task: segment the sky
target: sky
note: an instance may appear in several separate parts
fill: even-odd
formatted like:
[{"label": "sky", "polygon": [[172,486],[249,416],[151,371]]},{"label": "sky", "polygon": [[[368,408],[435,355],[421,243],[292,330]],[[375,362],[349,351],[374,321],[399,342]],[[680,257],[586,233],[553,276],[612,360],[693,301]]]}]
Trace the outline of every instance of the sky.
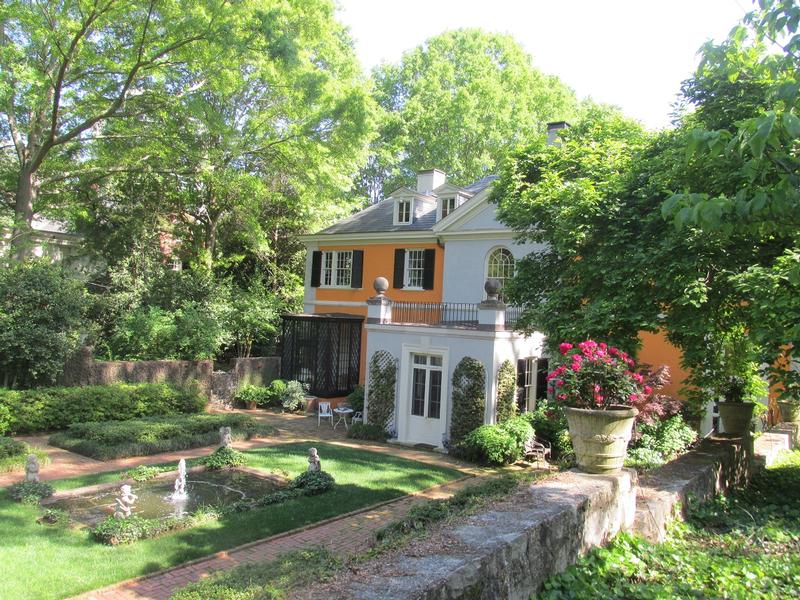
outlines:
[{"label": "sky", "polygon": [[382,62],[398,62],[405,51],[446,30],[473,27],[512,35],[533,58],[534,66],[547,73],[556,75],[576,92],[579,98],[591,97],[597,101],[620,106],[626,114],[655,129],[669,126],[671,110],[681,83],[691,75],[699,61],[697,52],[702,44],[710,39],[721,41],[751,7],[751,0],[468,0],[339,0],[339,20],[349,27],[362,65],[368,70]]}]

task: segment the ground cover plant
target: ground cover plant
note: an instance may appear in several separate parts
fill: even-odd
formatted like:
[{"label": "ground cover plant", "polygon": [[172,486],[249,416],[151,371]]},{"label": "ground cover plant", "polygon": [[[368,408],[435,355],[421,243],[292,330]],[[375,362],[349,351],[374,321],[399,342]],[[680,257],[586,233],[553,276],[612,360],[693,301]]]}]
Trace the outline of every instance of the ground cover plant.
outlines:
[{"label": "ground cover plant", "polygon": [[769,469],[756,476],[748,488],[691,510],[688,522],[676,524],[671,530],[666,543],[655,545],[629,535],[621,535],[607,547],[594,550],[577,564],[546,582],[538,600],[560,600],[570,598],[616,599],[687,598],[743,598],[751,599],[796,598],[800,593],[800,451],[794,451]]},{"label": "ground cover plant", "polygon": [[259,423],[251,417],[238,414],[202,414],[162,417],[151,417],[126,421],[73,423],[66,431],[51,435],[49,444],[100,460],[146,455],[211,445],[219,442],[219,429],[223,426],[232,427],[232,439],[249,439],[254,436],[269,433],[272,429]]},{"label": "ground cover plant", "polygon": [[8,413],[7,432],[15,434],[66,429],[70,424],[94,421],[121,421],[143,417],[197,413],[204,409],[206,401],[195,384],[179,388],[164,384],[119,384],[72,387],[56,387],[21,390],[0,389],[0,407],[5,407]]},{"label": "ground cover plant", "polygon": [[[336,487],[323,495],[294,498],[281,504],[228,515],[192,528],[127,545],[113,547],[95,543],[86,529],[73,529],[60,525],[44,527],[35,522],[42,510],[37,507],[14,502],[6,493],[0,493],[0,520],[4,523],[3,542],[0,546],[0,564],[15,565],[0,580],[0,597],[7,600],[63,598],[125,579],[175,565],[231,547],[299,527],[451,480],[462,475],[457,471],[363,450],[316,443],[324,470],[336,477]],[[306,470],[309,444],[288,444],[245,451],[249,466],[291,478]],[[118,470],[51,482],[58,491],[103,483],[119,483],[121,474]],[[196,465],[199,461],[191,460],[188,465]]]}]

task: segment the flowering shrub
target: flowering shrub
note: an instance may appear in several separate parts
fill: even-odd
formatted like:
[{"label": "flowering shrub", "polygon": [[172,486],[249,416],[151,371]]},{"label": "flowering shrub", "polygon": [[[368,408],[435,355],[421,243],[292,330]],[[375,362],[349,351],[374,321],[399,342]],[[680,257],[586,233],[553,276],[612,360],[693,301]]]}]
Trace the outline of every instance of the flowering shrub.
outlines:
[{"label": "flowering shrub", "polygon": [[559,402],[566,406],[589,409],[605,409],[613,405],[632,405],[640,402],[642,398],[651,394],[653,389],[644,383],[644,377],[634,371],[635,363],[626,353],[614,347],[610,347],[603,343],[587,340],[575,346],[567,342],[560,343],[559,350],[565,361],[547,376],[550,386]]}]

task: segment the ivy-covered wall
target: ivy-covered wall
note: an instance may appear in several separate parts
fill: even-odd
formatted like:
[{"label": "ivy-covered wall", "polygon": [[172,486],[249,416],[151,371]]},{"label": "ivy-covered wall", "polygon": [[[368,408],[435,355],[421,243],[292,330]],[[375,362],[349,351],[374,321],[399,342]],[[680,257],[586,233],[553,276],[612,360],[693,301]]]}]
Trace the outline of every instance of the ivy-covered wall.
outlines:
[{"label": "ivy-covered wall", "polygon": [[486,371],[484,365],[479,361],[471,357],[464,357],[455,368],[452,379],[452,415],[450,433],[450,439],[451,445],[460,442],[469,432],[484,424],[486,377]]},{"label": "ivy-covered wall", "polygon": [[517,390],[516,385],[516,370],[513,363],[509,360],[505,360],[501,365],[498,372],[496,414],[496,422],[501,423],[515,416],[517,412],[516,395]]}]

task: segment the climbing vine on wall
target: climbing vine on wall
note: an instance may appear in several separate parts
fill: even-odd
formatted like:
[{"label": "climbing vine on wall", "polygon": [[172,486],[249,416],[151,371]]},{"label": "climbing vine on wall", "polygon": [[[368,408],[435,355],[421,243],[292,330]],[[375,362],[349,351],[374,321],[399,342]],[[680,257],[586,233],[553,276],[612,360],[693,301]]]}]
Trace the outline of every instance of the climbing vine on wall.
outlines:
[{"label": "climbing vine on wall", "polygon": [[501,365],[498,372],[497,391],[496,418],[497,423],[501,423],[513,417],[517,413],[516,394],[516,370],[513,364],[510,360],[506,360]]},{"label": "climbing vine on wall", "polygon": [[486,376],[485,368],[481,362],[471,357],[464,357],[454,369],[452,381],[453,386],[452,399],[453,403],[450,436],[451,444],[459,443],[469,432],[484,424]]},{"label": "climbing vine on wall", "polygon": [[395,405],[397,370],[396,359],[388,352],[381,350],[372,355],[369,366],[369,383],[367,395],[367,416],[369,423],[379,426],[387,431],[393,420]]}]

